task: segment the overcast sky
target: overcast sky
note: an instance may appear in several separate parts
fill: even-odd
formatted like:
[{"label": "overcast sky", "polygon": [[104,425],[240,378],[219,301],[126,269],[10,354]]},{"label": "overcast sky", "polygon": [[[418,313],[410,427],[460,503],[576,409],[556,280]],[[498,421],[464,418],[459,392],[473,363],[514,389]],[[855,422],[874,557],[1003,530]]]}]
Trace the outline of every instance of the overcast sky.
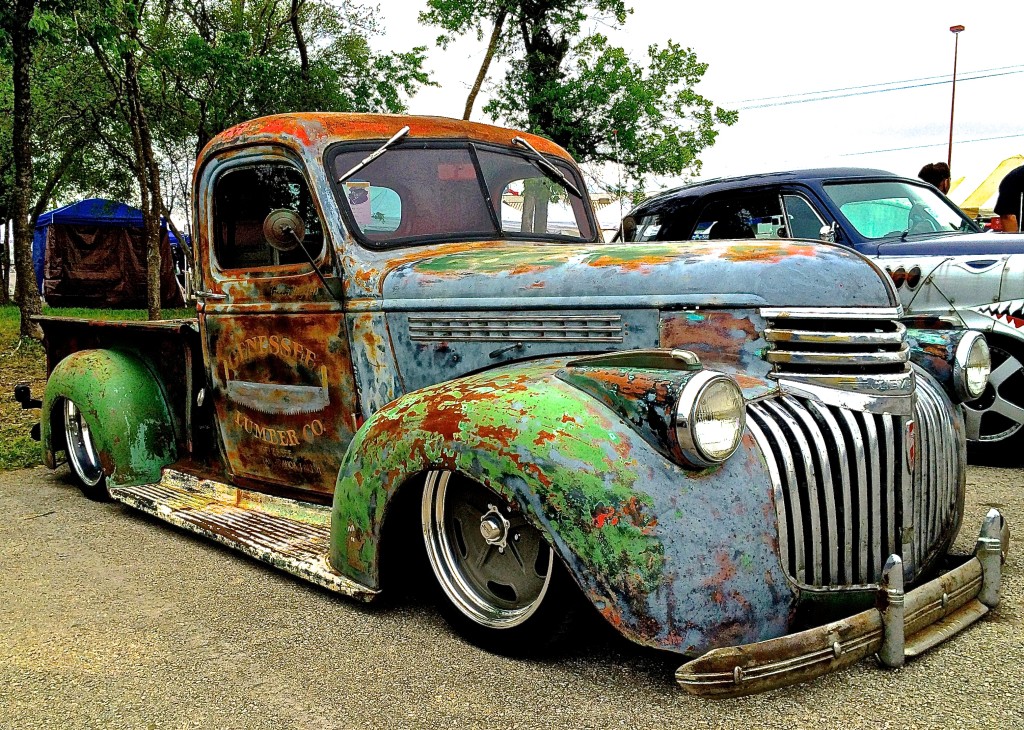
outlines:
[{"label": "overcast sky", "polygon": [[[639,60],[648,45],[670,39],[692,49],[709,68],[697,91],[723,107],[741,110],[738,123],[722,132],[713,148],[704,153],[701,178],[826,165],[876,167],[914,176],[923,164],[946,159],[954,46],[950,25],[967,26],[960,35],[953,156],[953,177],[981,178],[1005,158],[1024,151],[1024,3],[1018,1],[862,0],[858,3],[794,0],[779,2],[734,2],[730,0],[681,3],[635,0],[624,31],[602,30]],[[410,112],[460,117],[485,44],[469,36],[442,52],[433,45],[438,30],[417,24],[417,14],[426,4],[421,0],[385,0],[380,7],[379,22],[387,35],[376,44],[383,48],[403,49],[415,45],[429,45],[428,67],[439,88],[426,88],[410,101]],[[844,97],[794,104],[792,95],[825,91]],[[869,85],[913,87],[872,94]],[[651,189],[680,182],[672,179],[651,179]],[[488,121],[480,111],[480,99],[473,119]],[[783,96],[790,98],[763,101],[748,100]]]}]

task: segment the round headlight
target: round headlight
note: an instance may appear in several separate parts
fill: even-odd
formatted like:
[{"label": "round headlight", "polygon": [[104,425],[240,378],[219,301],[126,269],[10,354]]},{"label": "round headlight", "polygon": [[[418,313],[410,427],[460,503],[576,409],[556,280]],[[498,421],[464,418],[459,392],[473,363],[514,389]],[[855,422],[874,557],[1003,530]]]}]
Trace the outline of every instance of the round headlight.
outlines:
[{"label": "round headlight", "polygon": [[963,400],[968,401],[978,398],[982,395],[987,385],[991,367],[991,360],[988,346],[983,334],[971,330],[963,336],[957,346],[954,357],[954,383],[958,394]]},{"label": "round headlight", "polygon": [[721,462],[729,458],[738,447],[745,425],[745,403],[739,386],[725,375],[703,370],[688,381],[680,395],[676,413],[676,434],[681,449],[687,460],[698,466],[705,466]]}]

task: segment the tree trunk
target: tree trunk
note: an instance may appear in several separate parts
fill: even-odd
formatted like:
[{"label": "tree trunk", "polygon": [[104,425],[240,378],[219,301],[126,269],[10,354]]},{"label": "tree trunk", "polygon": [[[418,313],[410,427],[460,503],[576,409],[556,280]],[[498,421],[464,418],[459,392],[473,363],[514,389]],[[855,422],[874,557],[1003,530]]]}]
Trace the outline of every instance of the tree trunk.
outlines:
[{"label": "tree trunk", "polygon": [[507,15],[507,11],[503,6],[495,16],[494,25],[487,49],[476,79],[467,99],[463,119],[469,120],[476,100],[488,71],[498,44],[505,19]]},{"label": "tree trunk", "polygon": [[135,56],[129,52],[124,54],[126,92],[133,139],[138,165],[137,176],[139,183],[143,217],[143,240],[146,253],[147,305],[148,319],[153,320],[161,319],[161,302],[160,279],[161,260],[160,249],[161,240],[160,213],[162,209],[159,176],[143,106]]},{"label": "tree trunk", "polygon": [[21,314],[20,333],[23,337],[42,338],[41,328],[30,318],[41,313],[41,304],[32,263],[32,244],[33,230],[29,221],[33,176],[31,129],[30,69],[32,58],[30,22],[34,12],[35,0],[16,0],[12,44],[14,106],[12,140],[15,174],[13,204],[15,269],[16,273],[16,298]]},{"label": "tree trunk", "polygon": [[299,13],[303,0],[291,0],[291,6],[290,21],[300,58],[300,77],[305,81],[309,81],[309,64],[307,48],[301,29],[299,22]]},{"label": "tree trunk", "polygon": [[5,305],[10,304],[10,254],[12,246],[12,221],[8,219],[4,221],[4,234],[3,239],[0,243],[0,305]]}]

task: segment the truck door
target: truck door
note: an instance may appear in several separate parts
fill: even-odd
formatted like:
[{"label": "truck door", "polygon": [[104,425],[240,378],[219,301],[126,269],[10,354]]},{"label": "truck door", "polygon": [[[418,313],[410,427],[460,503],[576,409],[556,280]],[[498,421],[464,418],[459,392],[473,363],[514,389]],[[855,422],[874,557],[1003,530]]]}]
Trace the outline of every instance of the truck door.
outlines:
[{"label": "truck door", "polygon": [[355,431],[357,401],[348,338],[341,305],[331,295],[293,238],[288,246],[270,233],[275,220],[291,220],[302,243],[325,277],[332,276],[331,250],[315,195],[298,161],[274,148],[254,148],[213,159],[204,169],[199,188],[201,235],[205,237],[204,290],[198,293],[209,380],[226,463],[235,481],[254,480],[271,491],[315,498],[309,491],[324,496],[333,492],[341,456]]}]

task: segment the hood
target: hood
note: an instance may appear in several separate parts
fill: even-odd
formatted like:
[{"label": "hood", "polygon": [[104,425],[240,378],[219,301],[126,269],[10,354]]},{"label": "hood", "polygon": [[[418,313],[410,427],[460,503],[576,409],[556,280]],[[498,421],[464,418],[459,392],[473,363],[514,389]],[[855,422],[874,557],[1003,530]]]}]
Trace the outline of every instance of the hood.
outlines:
[{"label": "hood", "polygon": [[955,234],[924,238],[917,238],[902,242],[898,241],[882,243],[878,246],[878,256],[932,256],[936,255],[955,256],[990,255],[1006,255],[1024,253],[1024,234],[1016,233],[1001,233],[988,231],[979,233]]},{"label": "hood", "polygon": [[422,256],[407,258],[387,274],[383,286],[384,308],[389,310],[450,308],[479,309],[615,306],[634,308],[685,306],[862,307],[888,307],[897,305],[888,277],[859,254],[839,246],[809,242],[691,241],[678,243],[586,244],[507,244],[465,249],[439,247],[422,251]]}]

